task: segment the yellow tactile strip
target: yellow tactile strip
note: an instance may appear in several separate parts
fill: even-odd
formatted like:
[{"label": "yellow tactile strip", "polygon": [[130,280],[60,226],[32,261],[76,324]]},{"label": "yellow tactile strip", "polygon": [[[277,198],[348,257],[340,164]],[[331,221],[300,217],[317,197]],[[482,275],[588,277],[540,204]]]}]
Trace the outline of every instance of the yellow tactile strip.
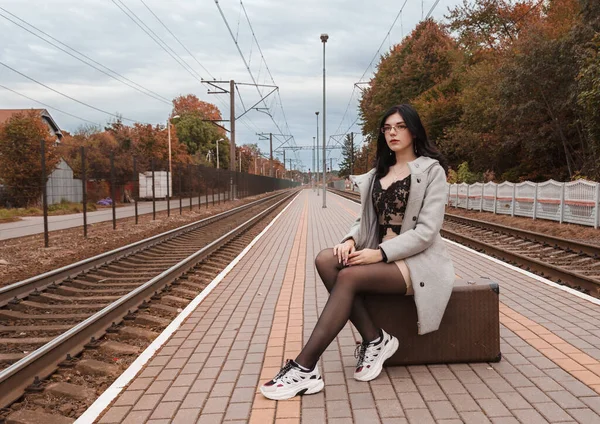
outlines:
[{"label": "yellow tactile strip", "polygon": [[559,337],[543,326],[515,311],[502,303],[500,303],[500,322],[548,358],[563,369],[598,393],[600,393],[600,362]]},{"label": "yellow tactile strip", "polygon": [[[301,197],[304,202],[304,206],[287,265],[281,290],[276,306],[273,324],[267,344],[263,366],[258,384],[263,384],[277,373],[287,358],[293,359],[300,351],[302,347],[303,323],[303,307],[308,225],[308,202],[306,192]],[[255,424],[275,423],[280,424],[300,424],[300,397],[284,402],[272,401],[264,398],[258,389],[251,409],[250,423]]]}]

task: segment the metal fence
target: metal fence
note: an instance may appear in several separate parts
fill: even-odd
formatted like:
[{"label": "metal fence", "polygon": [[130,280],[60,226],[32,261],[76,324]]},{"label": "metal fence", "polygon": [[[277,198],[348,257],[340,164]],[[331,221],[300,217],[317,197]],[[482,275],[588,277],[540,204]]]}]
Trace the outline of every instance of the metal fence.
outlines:
[{"label": "metal fence", "polygon": [[491,182],[485,184],[477,183],[469,185],[465,183],[448,185],[447,205],[471,210],[492,212],[496,214],[529,217],[533,219],[544,219],[590,226],[597,229],[600,225],[600,183],[583,180],[579,180],[567,183],[550,180],[542,183],[535,183],[528,181],[517,183],[504,182],[499,184]]},{"label": "metal fence", "polygon": [[[152,219],[156,219],[158,211],[165,210],[167,217],[177,210],[182,214],[184,209],[191,210],[269,192],[296,187],[301,184],[290,180],[256,175],[186,163],[169,162],[147,157],[133,157],[129,155],[104,154],[91,148],[81,148],[62,159],[49,175],[45,174],[45,154],[42,141],[40,148],[41,175],[36,175],[23,186],[0,185],[0,207],[11,208],[15,205],[42,206],[45,246],[49,244],[48,214],[56,208],[52,205],[68,202],[76,204],[69,206],[65,215],[53,216],[52,225],[57,229],[64,220],[82,227],[83,235],[87,236],[89,217],[93,222],[112,221],[113,230],[117,228],[117,217],[135,217],[135,224],[138,224],[138,215],[152,213]],[[73,210],[82,213],[77,215],[67,212]]]}]

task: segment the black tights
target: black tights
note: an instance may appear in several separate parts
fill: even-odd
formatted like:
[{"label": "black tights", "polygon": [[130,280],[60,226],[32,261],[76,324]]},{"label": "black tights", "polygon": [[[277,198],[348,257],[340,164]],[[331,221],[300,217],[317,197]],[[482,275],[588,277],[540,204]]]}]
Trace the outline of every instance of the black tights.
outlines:
[{"label": "black tights", "polygon": [[372,321],[366,309],[361,295],[366,293],[389,294],[405,294],[407,288],[403,277],[396,264],[380,262],[373,264],[344,267],[333,254],[333,248],[328,248],[319,253],[315,261],[317,270],[323,282],[330,294],[329,298],[307,343],[295,361],[305,367],[312,368],[325,350],[343,328],[349,318],[364,340],[371,341],[379,337],[379,330]]}]

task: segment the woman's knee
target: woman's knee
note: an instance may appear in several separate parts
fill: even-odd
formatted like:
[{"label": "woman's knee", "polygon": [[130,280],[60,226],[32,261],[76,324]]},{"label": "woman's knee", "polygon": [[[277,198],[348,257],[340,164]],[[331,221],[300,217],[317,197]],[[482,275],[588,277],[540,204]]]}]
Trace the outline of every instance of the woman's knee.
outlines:
[{"label": "woman's knee", "polygon": [[357,292],[359,287],[358,288],[357,270],[352,267],[347,267],[340,270],[338,274],[338,279],[337,277],[336,285],[338,285],[345,290]]},{"label": "woman's knee", "polygon": [[320,271],[332,266],[336,266],[332,260],[336,257],[334,257],[332,248],[328,248],[320,251],[317,255],[315,259],[315,264],[316,268]]}]

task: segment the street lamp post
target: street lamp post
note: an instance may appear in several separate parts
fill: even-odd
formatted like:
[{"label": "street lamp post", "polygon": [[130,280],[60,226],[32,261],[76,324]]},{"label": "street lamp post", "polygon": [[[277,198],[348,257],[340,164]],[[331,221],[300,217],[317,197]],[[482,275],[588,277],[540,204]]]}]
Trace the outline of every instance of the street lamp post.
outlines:
[{"label": "street lamp post", "polygon": [[167,121],[168,137],[168,156],[169,168],[169,172],[172,176],[172,161],[171,136],[171,132],[170,128],[172,124],[171,125],[171,120],[174,119],[179,118],[179,115],[174,115],[176,116],[169,117]]},{"label": "street lamp post", "polygon": [[325,55],[325,46],[328,39],[329,38],[327,34],[321,34],[320,38],[323,44],[323,204],[322,208],[326,208],[326,178],[325,174],[326,164],[326,78]]},{"label": "street lamp post", "polygon": [[316,149],[316,159],[315,178],[315,182],[316,186],[317,196],[319,196],[319,190],[318,186],[319,178],[319,152],[318,148],[319,142],[319,118],[318,120],[319,111],[316,111],[317,124]]},{"label": "street lamp post", "polygon": [[216,140],[216,149],[217,169],[219,169],[219,142],[220,142],[225,140],[223,138]]},{"label": "street lamp post", "polygon": [[[312,168],[314,172],[315,166],[315,150],[316,146],[315,141],[315,137],[313,137],[313,142],[312,161]],[[311,176],[311,184],[314,192],[315,189],[315,185]]]}]

